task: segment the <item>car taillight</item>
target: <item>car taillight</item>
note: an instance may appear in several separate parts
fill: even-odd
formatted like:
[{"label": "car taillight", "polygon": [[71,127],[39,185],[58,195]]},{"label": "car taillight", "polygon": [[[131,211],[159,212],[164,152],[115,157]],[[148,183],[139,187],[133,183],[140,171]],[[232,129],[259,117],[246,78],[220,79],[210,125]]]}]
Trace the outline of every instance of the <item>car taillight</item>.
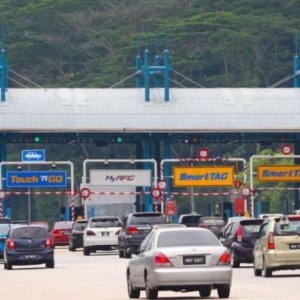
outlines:
[{"label": "car taillight", "polygon": [[128,233],[126,234],[138,234],[138,228],[136,227],[128,227],[126,232]]},{"label": "car taillight", "polygon": [[268,249],[275,249],[274,241],[274,237],[273,232],[269,232],[268,239]]},{"label": "car taillight", "polygon": [[242,226],[239,226],[237,230],[237,240],[238,242],[242,242]]},{"label": "car taillight", "polygon": [[291,216],[287,218],[290,220],[300,220],[300,216],[296,215],[297,216]]},{"label": "car taillight", "polygon": [[218,265],[229,265],[231,261],[231,257],[229,252],[227,251],[225,251],[221,256],[217,264]]},{"label": "car taillight", "polygon": [[61,230],[57,230],[59,229],[55,230],[54,229],[53,234],[57,235],[61,234]]},{"label": "car taillight", "polygon": [[207,224],[202,223],[201,225],[200,223],[200,227],[203,228],[208,228],[210,226]]},{"label": "car taillight", "polygon": [[94,231],[90,230],[87,230],[86,235],[89,236],[95,236],[96,235]]},{"label": "car taillight", "polygon": [[174,266],[172,264],[166,256],[162,253],[157,253],[155,257],[155,263],[157,267],[170,267]]},{"label": "car taillight", "polygon": [[48,238],[46,241],[45,247],[47,248],[51,248],[53,243],[51,238]]},{"label": "car taillight", "polygon": [[10,239],[8,239],[7,242],[7,247],[11,250],[15,250],[15,246],[13,241]]}]

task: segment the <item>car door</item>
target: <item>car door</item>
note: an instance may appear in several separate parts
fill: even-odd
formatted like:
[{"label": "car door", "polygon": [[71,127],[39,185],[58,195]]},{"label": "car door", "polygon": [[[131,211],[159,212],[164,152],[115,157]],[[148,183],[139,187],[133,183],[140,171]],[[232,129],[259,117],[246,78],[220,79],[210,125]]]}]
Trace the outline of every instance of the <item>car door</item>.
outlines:
[{"label": "car door", "polygon": [[229,249],[231,248],[231,246],[233,239],[233,228],[235,224],[233,223],[231,223],[227,228],[224,233],[224,236],[220,239],[222,240],[220,240],[223,245]]},{"label": "car door", "polygon": [[133,281],[133,282],[135,286],[144,287],[144,279],[145,261],[146,253],[149,244],[150,246],[153,240],[153,233],[149,233],[149,234],[142,243],[140,247],[138,248],[138,252],[136,256],[134,256],[132,261],[131,264],[131,273]]},{"label": "car door", "polygon": [[258,237],[255,242],[254,249],[253,253],[256,267],[258,269],[262,269],[263,265],[264,246],[264,243],[265,237],[267,234],[268,223],[267,222],[263,224],[262,225],[258,234]]}]

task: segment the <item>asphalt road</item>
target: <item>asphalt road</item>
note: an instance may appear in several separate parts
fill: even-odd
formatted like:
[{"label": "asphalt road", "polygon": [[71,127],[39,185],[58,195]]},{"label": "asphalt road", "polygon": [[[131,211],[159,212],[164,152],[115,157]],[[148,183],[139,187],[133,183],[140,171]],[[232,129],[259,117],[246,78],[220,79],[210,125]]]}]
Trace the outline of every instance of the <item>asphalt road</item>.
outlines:
[{"label": "asphalt road", "polygon": [[[112,299],[115,300],[122,300],[129,299],[127,293],[125,273],[128,260],[124,259],[119,259],[116,252],[99,252],[87,257],[83,256],[82,251],[70,252],[65,248],[55,249],[55,255],[56,265],[55,269],[46,269],[44,265],[39,266],[19,267],[15,267],[10,271],[4,270],[3,265],[0,261],[0,298],[4,300],[106,300]],[[243,265],[238,269],[234,269],[233,282],[230,299],[240,299],[247,300],[251,299],[272,300],[278,299],[283,300],[293,299],[300,300],[300,271],[287,271],[275,272],[273,278],[254,277],[253,272],[252,265]],[[199,293],[189,293],[159,292],[159,299],[199,299]],[[218,299],[217,292],[214,290],[210,299]],[[141,292],[141,299],[145,299],[145,293]]]}]

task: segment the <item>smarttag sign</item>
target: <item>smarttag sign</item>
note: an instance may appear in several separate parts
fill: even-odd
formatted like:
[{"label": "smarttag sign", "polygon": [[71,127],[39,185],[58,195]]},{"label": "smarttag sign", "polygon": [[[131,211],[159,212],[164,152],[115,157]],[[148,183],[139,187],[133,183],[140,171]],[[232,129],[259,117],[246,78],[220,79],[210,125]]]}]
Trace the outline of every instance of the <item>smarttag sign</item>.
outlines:
[{"label": "smarttag sign", "polygon": [[262,165],[257,167],[257,177],[258,181],[271,182],[296,182],[300,181],[300,165],[269,165],[271,166],[266,165]]},{"label": "smarttag sign", "polygon": [[234,166],[216,166],[208,167],[173,167],[173,186],[175,187],[210,186],[234,186]]},{"label": "smarttag sign", "polygon": [[28,188],[47,187],[51,188],[56,187],[67,187],[67,171],[8,171],[6,176],[7,180],[6,183],[7,187],[18,188]]}]

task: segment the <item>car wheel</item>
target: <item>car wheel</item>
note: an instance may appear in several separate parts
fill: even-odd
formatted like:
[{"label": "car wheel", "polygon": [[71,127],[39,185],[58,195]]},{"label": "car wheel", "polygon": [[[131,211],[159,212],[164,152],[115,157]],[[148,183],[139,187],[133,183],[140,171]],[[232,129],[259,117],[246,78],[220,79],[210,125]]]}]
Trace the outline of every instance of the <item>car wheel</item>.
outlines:
[{"label": "car wheel", "polygon": [[75,247],[70,245],[69,247],[69,251],[73,252],[77,250],[76,249]]},{"label": "car wheel", "polygon": [[124,254],[123,250],[119,247],[118,251],[119,253],[119,258],[124,258]]},{"label": "car wheel", "polygon": [[225,299],[223,298],[229,298],[230,292],[230,287],[226,286],[219,286],[217,289],[219,298]]},{"label": "car wheel", "polygon": [[149,286],[149,277],[147,273],[145,275],[145,285],[146,295],[147,299],[157,299],[158,295],[158,290],[154,289],[151,289]]},{"label": "car wheel", "polygon": [[262,270],[256,269],[255,262],[254,260],[254,275],[257,276],[261,276],[262,274]]},{"label": "car wheel", "polygon": [[83,252],[84,256],[89,256],[91,252],[92,251],[88,248],[84,247]]},{"label": "car wheel", "polygon": [[199,293],[201,297],[210,297],[211,293],[211,286],[204,286],[199,289]]},{"label": "car wheel", "polygon": [[12,263],[11,263],[7,261],[6,264],[7,269],[6,267],[7,270],[12,270]]},{"label": "car wheel", "polygon": [[128,294],[129,298],[134,299],[136,299],[140,297],[140,290],[134,289],[130,276],[130,275],[129,271],[127,275],[127,280]]},{"label": "car wheel", "polygon": [[128,253],[127,250],[128,249],[124,243],[123,251],[124,255],[124,258],[131,258],[131,254]]},{"label": "car wheel", "polygon": [[4,269],[7,269],[7,265],[4,261]]},{"label": "car wheel", "polygon": [[240,266],[240,262],[237,262],[235,258],[235,252],[233,248],[231,251],[231,264],[232,268],[239,268]]},{"label": "car wheel", "polygon": [[54,260],[50,260],[46,262],[46,268],[54,268],[55,267],[55,263]]},{"label": "car wheel", "polygon": [[266,264],[265,260],[264,259],[263,263],[264,277],[269,278],[267,277],[272,277],[272,270],[267,267]]}]

